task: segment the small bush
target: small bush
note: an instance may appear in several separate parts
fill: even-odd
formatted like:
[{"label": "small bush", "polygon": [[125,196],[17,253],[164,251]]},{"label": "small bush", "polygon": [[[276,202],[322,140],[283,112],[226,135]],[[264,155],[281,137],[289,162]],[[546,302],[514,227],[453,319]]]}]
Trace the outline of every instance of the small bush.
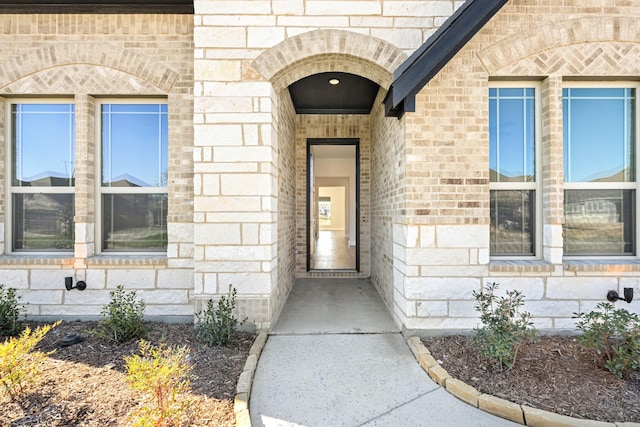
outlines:
[{"label": "small bush", "polygon": [[46,325],[38,328],[33,332],[29,327],[25,328],[18,338],[12,337],[0,345],[0,383],[2,387],[1,391],[7,394],[12,401],[20,403],[23,399],[30,385],[36,383],[40,373],[40,366],[43,360],[53,352],[45,353],[34,350],[43,337],[54,327],[61,323],[59,321],[51,325]]},{"label": "small bush", "polygon": [[20,317],[25,312],[24,305],[19,303],[20,298],[17,294],[15,288],[7,288],[6,291],[4,285],[0,284],[0,336],[13,336],[17,335],[22,331],[23,327]]},{"label": "small bush", "polygon": [[137,299],[136,291],[125,292],[123,286],[119,285],[116,290],[110,292],[110,303],[104,307],[101,313],[101,319],[95,332],[100,336],[116,343],[122,343],[134,338],[143,338],[147,332],[147,328],[144,322],[144,313],[146,306],[145,302]]},{"label": "small bush", "polygon": [[131,415],[132,425],[141,427],[156,426],[187,426],[192,424],[192,401],[184,397],[190,390],[189,378],[191,367],[187,360],[188,354],[186,347],[156,347],[143,340],[140,343],[140,354],[125,358],[128,381],[133,389],[144,393],[144,401]]},{"label": "small bush", "polygon": [[582,333],[577,339],[581,346],[595,350],[600,357],[599,366],[605,368],[620,378],[630,370],[640,369],[640,318],[635,314],[621,308],[616,310],[611,303],[605,302],[595,306],[599,311],[594,310],[588,313],[574,314],[580,320],[575,324]]},{"label": "small bush", "polygon": [[226,345],[230,342],[232,337],[238,326],[238,322],[233,313],[235,306],[236,289],[229,285],[228,294],[221,297],[217,304],[214,304],[213,300],[209,300],[206,309],[196,313],[197,325],[197,334],[200,339],[209,345]]},{"label": "small bush", "polygon": [[494,294],[498,286],[495,282],[487,284],[485,288],[479,292],[472,292],[477,304],[474,308],[480,312],[480,319],[483,326],[474,330],[475,336],[481,350],[485,357],[495,361],[499,370],[505,366],[510,369],[515,364],[518,350],[522,344],[528,340],[534,340],[538,334],[531,320],[531,315],[527,312],[520,313],[519,309],[524,303],[524,296],[516,290],[506,291],[506,297],[499,297]]}]

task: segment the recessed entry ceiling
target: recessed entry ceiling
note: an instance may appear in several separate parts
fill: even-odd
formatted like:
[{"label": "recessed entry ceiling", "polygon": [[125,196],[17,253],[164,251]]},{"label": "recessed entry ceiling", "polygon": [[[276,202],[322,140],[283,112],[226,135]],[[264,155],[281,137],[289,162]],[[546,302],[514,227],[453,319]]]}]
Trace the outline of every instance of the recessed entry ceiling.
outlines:
[{"label": "recessed entry ceiling", "polygon": [[353,74],[337,72],[327,72],[309,76],[297,81],[289,86],[289,89],[295,109],[298,114],[369,114],[379,89],[379,85],[367,79]]}]

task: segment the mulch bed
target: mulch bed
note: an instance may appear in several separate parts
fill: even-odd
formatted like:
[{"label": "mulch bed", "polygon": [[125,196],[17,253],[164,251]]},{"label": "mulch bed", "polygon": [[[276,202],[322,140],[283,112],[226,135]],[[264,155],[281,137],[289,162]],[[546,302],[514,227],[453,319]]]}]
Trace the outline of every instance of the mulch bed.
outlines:
[{"label": "mulch bed", "polygon": [[543,336],[535,343],[525,344],[520,350],[513,369],[499,371],[493,362],[488,361],[479,353],[470,336],[449,336],[422,339],[425,345],[440,364],[452,376],[461,380],[482,392],[520,404],[573,417],[610,422],[640,422],[640,371],[634,371],[622,379],[618,379],[611,372],[598,368],[595,363],[596,355],[581,348],[573,337],[563,336]]},{"label": "mulch bed", "polygon": [[[128,426],[127,414],[140,403],[140,394],[132,390],[126,378],[124,357],[138,352],[138,341],[133,341],[119,345],[110,343],[87,332],[98,325],[91,322],[64,322],[48,333],[40,344],[39,349],[45,351],[56,350],[44,362],[39,381],[19,404],[11,402],[5,394],[0,393],[0,426],[45,426],[49,427],[90,426]],[[197,340],[193,324],[173,324],[151,323],[147,340],[156,345],[162,343],[166,345],[185,346],[190,350],[189,360],[192,365],[191,391],[188,397],[196,402],[196,426],[234,426],[233,405],[237,380],[242,371],[255,334],[237,332],[232,343],[226,347],[208,347]],[[73,333],[80,334],[83,340],[67,347],[60,347],[61,340]],[[33,328],[38,324],[30,323]]]}]

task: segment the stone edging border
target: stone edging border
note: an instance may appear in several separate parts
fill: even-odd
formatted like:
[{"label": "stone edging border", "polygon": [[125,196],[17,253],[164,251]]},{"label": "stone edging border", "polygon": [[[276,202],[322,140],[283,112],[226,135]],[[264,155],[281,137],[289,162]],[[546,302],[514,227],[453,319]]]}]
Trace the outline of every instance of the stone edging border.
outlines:
[{"label": "stone edging border", "polygon": [[421,367],[434,381],[460,400],[479,409],[505,419],[524,425],[532,427],[640,427],[640,423],[611,423],[592,420],[580,419],[562,415],[518,404],[490,395],[481,393],[475,388],[453,377],[443,368],[439,364],[424,345],[419,337],[415,336],[407,339],[409,346]]},{"label": "stone edging border", "polygon": [[249,400],[253,378],[259,357],[266,342],[269,334],[265,331],[260,331],[250,349],[243,371],[238,380],[234,402],[234,407],[235,425],[238,427],[251,427],[251,422],[249,410]]}]

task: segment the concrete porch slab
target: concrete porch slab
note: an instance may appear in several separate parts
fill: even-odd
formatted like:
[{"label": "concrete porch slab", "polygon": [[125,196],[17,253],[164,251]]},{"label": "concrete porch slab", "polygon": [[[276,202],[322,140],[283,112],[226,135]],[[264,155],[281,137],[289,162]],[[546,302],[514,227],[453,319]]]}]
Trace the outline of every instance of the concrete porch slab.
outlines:
[{"label": "concrete porch slab", "polygon": [[399,331],[377,291],[369,279],[313,279],[296,279],[279,318],[270,333],[274,335],[291,334],[330,334],[353,333],[386,333]]}]

